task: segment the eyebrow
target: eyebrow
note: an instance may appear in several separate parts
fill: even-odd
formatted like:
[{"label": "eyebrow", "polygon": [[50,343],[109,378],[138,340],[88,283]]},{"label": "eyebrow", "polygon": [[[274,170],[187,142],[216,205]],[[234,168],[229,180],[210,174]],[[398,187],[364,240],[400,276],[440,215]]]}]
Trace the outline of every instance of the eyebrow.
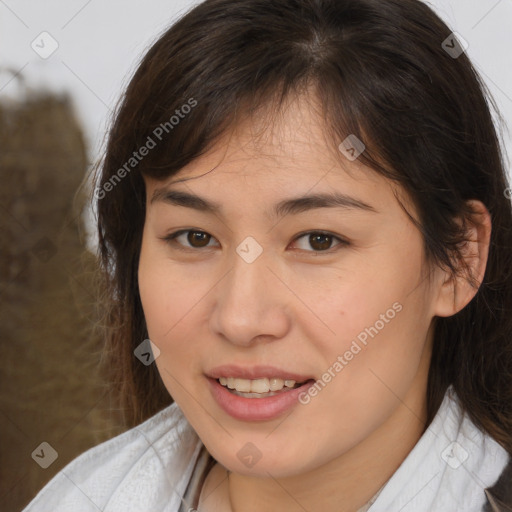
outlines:
[{"label": "eyebrow", "polygon": [[[336,192],[332,193],[319,193],[293,198],[285,199],[274,205],[272,212],[273,217],[278,217],[288,215],[292,215],[319,208],[340,208],[352,210],[358,210],[379,213],[374,207],[360,200],[341,193]],[[177,206],[185,207],[212,214],[220,214],[222,210],[222,206],[218,203],[187,192],[174,190],[166,188],[159,188],[154,191],[150,203],[161,202]]]}]

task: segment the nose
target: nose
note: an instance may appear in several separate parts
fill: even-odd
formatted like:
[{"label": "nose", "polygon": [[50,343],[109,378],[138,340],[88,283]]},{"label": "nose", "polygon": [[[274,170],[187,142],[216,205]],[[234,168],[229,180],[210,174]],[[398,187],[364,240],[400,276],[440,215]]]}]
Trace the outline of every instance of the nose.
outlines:
[{"label": "nose", "polygon": [[269,266],[264,252],[260,257],[251,263],[247,263],[244,259],[235,254],[232,260],[232,267],[216,288],[217,292],[214,309],[210,318],[210,325],[215,335],[222,337],[232,343],[241,346],[249,346],[254,343],[257,338],[269,340],[277,339],[285,336],[290,327],[290,314],[289,305],[291,300],[290,292],[278,277],[278,273]]}]

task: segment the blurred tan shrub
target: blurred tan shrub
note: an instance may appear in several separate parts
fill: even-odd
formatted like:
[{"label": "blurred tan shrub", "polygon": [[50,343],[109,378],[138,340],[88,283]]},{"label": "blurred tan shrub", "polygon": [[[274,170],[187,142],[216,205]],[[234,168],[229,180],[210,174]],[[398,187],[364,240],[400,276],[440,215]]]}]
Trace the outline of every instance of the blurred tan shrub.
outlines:
[{"label": "blurred tan shrub", "polygon": [[[98,318],[95,285],[95,257],[86,250],[81,212],[86,198],[80,187],[88,166],[83,134],[67,98],[46,94],[16,103],[0,102],[0,430],[0,507],[3,512],[20,511],[53,475],[83,451],[121,432],[120,419],[111,405],[109,392],[99,373],[101,340],[94,328]],[[46,470],[39,466],[31,454],[43,442],[48,442],[58,453],[58,458]]]}]

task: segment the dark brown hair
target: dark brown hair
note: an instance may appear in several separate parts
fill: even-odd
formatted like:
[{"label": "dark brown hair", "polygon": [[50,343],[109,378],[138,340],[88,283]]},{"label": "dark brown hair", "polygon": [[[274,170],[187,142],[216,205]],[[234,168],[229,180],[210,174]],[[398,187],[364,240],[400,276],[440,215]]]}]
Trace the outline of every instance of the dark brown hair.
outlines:
[{"label": "dark brown hair", "polygon": [[[334,148],[350,134],[356,135],[367,146],[358,161],[400,184],[414,202],[428,260],[456,272],[465,230],[456,219],[466,219],[471,212],[466,201],[473,198],[484,202],[492,217],[492,234],[485,277],[472,301],[453,317],[435,319],[434,345],[428,383],[428,425],[436,413],[448,386],[452,384],[471,420],[512,453],[512,216],[502,152],[491,112],[500,117],[490,93],[466,56],[452,35],[452,31],[424,2],[413,0],[206,0],[184,15],[161,36],[142,59],[117,108],[96,183],[100,257],[106,281],[105,321],[107,328],[105,359],[114,391],[118,393],[128,427],[141,422],[172,402],[154,364],[146,368],[133,354],[135,347],[148,337],[137,284],[138,261],[145,216],[145,188],[142,175],[165,180],[212,146],[217,138],[240,119],[267,105],[274,114],[290,95],[306,94],[312,87],[323,109],[326,130]],[[130,160],[151,139],[155,144],[144,157]]]}]

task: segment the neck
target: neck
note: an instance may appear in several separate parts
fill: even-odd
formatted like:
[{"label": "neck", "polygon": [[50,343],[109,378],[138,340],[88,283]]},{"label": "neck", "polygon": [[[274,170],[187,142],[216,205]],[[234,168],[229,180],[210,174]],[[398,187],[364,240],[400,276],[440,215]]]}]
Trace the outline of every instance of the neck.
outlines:
[{"label": "neck", "polygon": [[230,472],[226,481],[226,488],[231,512],[258,512],[282,509],[291,512],[302,512],[306,510],[321,510],[325,512],[356,512],[372,498],[395,472],[422,435],[425,426],[426,402],[419,399],[413,400],[406,398],[388,420],[368,438],[338,458],[331,460],[328,464],[309,472],[284,478],[259,478]]}]

